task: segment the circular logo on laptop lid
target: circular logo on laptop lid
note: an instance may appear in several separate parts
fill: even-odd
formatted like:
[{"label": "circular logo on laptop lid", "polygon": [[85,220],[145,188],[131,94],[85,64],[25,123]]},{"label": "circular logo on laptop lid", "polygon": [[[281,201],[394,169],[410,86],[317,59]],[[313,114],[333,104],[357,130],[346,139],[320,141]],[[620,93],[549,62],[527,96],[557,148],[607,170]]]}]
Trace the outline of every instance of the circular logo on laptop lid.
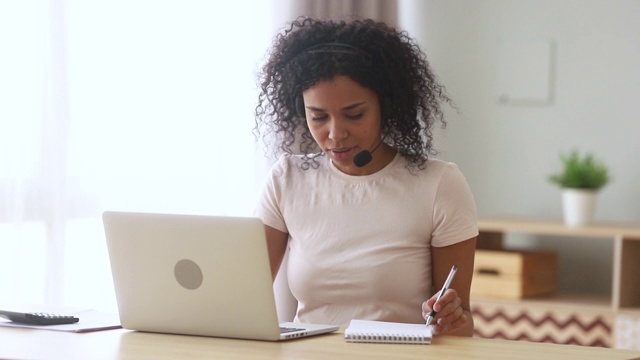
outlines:
[{"label": "circular logo on laptop lid", "polygon": [[182,259],[175,264],[174,271],[174,275],[178,283],[183,287],[190,290],[194,290],[200,287],[202,283],[203,279],[203,275],[202,271],[198,265],[194,261],[187,259]]}]

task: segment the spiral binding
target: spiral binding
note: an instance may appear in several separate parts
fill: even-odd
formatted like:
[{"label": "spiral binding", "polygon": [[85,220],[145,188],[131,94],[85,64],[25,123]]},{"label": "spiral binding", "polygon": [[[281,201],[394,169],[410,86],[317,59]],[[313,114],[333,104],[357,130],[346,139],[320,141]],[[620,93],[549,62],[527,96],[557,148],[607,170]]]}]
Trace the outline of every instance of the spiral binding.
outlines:
[{"label": "spiral binding", "polygon": [[413,335],[393,334],[365,333],[361,334],[353,334],[345,335],[346,341],[351,342],[374,343],[389,343],[412,344],[431,344],[431,338],[429,337]]}]

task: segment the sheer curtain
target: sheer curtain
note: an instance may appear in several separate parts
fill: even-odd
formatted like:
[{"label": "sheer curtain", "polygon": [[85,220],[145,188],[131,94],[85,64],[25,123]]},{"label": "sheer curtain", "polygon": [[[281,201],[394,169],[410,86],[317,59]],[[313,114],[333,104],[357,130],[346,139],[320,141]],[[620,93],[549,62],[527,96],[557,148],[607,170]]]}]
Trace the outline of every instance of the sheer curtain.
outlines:
[{"label": "sheer curtain", "polygon": [[25,303],[116,310],[101,219],[103,210],[118,210],[250,216],[268,165],[251,132],[254,123],[253,110],[257,94],[254,75],[276,28],[271,1],[237,1],[217,2],[205,0],[173,1],[133,0],[90,1],[78,0],[0,1],[0,242],[3,258],[0,263],[0,303]]}]

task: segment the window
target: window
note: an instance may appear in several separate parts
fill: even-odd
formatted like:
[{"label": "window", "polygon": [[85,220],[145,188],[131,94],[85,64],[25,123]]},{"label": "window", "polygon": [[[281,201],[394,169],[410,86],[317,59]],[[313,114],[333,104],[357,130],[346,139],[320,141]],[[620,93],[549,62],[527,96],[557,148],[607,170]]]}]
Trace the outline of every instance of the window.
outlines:
[{"label": "window", "polygon": [[25,0],[0,3],[0,43],[4,47],[0,68],[0,242],[4,255],[0,267],[0,296],[5,302],[34,303],[115,310],[115,303],[101,219],[103,210],[118,210],[231,215],[251,215],[264,177],[266,165],[262,150],[257,150],[252,130],[254,123],[253,111],[257,98],[255,74],[271,40],[270,2],[254,1],[249,9],[244,2],[121,0],[104,1],[60,0]]}]

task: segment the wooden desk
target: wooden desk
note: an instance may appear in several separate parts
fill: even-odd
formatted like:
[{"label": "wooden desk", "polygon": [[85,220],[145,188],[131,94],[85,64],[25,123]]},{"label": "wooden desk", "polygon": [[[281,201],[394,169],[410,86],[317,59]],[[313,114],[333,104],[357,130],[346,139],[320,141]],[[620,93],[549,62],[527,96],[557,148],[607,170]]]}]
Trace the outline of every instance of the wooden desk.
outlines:
[{"label": "wooden desk", "polygon": [[83,359],[155,359],[284,359],[306,360],[323,359],[368,359],[531,359],[640,359],[640,352],[591,347],[473,338],[436,337],[432,345],[402,345],[345,343],[342,332],[282,342],[268,342],[134,332],[125,330],[112,330],[81,334],[29,329],[0,327],[0,359],[62,359],[66,360]]}]

